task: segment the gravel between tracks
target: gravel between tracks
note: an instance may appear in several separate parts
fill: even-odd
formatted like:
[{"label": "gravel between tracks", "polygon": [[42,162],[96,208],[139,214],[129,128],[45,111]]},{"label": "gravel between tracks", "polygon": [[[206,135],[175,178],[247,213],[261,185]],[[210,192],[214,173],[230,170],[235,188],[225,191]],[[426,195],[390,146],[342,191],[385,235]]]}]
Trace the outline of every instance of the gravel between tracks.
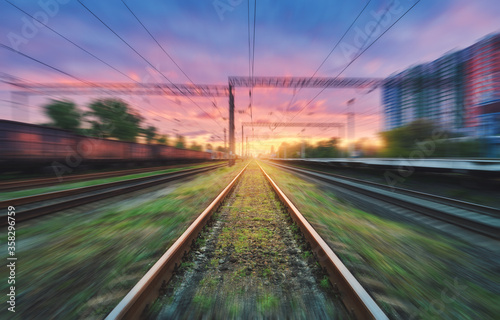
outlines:
[{"label": "gravel between tracks", "polygon": [[212,226],[198,242],[199,248],[193,250],[187,261],[182,264],[179,271],[170,283],[165,297],[158,303],[163,305],[158,318],[163,319],[257,318],[316,319],[346,318],[332,296],[328,283],[302,239],[298,234],[265,178],[255,163],[251,163],[235,189],[218,214]]}]

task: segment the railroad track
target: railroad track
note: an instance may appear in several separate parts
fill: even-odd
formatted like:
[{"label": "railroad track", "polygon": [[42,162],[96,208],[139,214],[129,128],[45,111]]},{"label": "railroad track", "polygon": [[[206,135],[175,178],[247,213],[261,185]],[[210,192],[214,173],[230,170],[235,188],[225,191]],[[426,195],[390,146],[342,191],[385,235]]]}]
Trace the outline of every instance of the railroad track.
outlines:
[{"label": "railroad track", "polygon": [[[11,206],[16,208],[16,219],[18,222],[49,214],[66,209],[71,208],[104,199],[147,188],[168,182],[185,178],[225,166],[224,163],[205,167],[182,170],[174,172],[164,173],[152,176],[131,179],[84,187],[46,193],[30,196],[0,201],[0,208],[5,209]],[[7,226],[7,219],[1,219],[0,226]],[[7,210],[2,211],[7,213]]]},{"label": "railroad track", "polygon": [[[212,217],[218,211],[221,216],[224,210],[231,210],[232,205],[223,206],[224,201],[235,188],[247,169],[252,164],[248,164],[198,217],[181,236],[154,265],[113,310],[105,319],[136,319],[150,315],[150,309],[155,302],[167,289],[168,283],[179,268],[207,223],[213,222]],[[325,242],[269,176],[262,167],[255,169],[255,164],[253,170],[260,170],[266,181],[277,197],[295,224],[300,230],[307,242],[310,250],[327,273],[327,278],[333,286],[335,295],[340,298],[347,311],[345,315],[358,319],[388,319],[385,314]],[[223,225],[222,232],[233,229],[240,230],[240,225]],[[228,262],[220,258],[218,270],[226,270]],[[252,249],[255,254],[259,255],[266,254],[259,245]],[[274,222],[269,219],[263,225],[272,226]],[[264,217],[251,217],[251,221],[258,221]],[[262,193],[257,200],[264,202]],[[252,215],[248,211],[237,214]],[[248,275],[252,268],[245,269]],[[291,251],[286,254],[292,255],[297,254]],[[232,254],[239,251],[234,247]],[[230,260],[237,260],[233,255]],[[302,288],[304,292],[309,288]],[[221,238],[221,232],[217,237]],[[237,218],[238,223],[241,219]],[[290,275],[294,277],[298,275]],[[190,311],[182,309],[186,312]]]},{"label": "railroad track", "polygon": [[19,180],[14,180],[0,181],[0,191],[11,191],[29,188],[33,188],[56,185],[58,184],[65,183],[98,179],[122,176],[163,170],[181,167],[186,165],[173,165],[171,166],[167,166],[144,168],[133,169],[114,171],[91,173],[86,174],[68,175],[61,178],[56,177],[48,178],[38,178]]},{"label": "railroad track", "polygon": [[500,240],[500,210],[495,208],[489,207],[467,202],[411,190],[386,186],[381,184],[324,172],[308,169],[299,168],[275,163],[269,163],[273,166],[304,175],[308,177],[326,182],[340,187],[402,207],[460,227],[491,238],[496,240]]}]

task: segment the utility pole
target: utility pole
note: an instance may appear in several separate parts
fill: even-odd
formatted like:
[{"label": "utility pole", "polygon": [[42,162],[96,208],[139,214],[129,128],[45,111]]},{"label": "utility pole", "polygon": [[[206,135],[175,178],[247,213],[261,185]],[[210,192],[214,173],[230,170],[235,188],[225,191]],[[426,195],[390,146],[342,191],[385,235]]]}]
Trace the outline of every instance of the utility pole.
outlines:
[{"label": "utility pole", "polygon": [[241,147],[241,155],[243,158],[244,154],[244,133],[243,124],[241,128],[242,132]]},{"label": "utility pole", "polygon": [[349,139],[348,148],[348,158],[353,157],[354,153],[354,143],[355,135],[354,128],[355,112],[351,109],[353,109],[352,105],[353,105],[357,99],[353,98],[348,101],[347,102],[348,113],[347,114],[347,121],[346,138]]},{"label": "utility pole", "polygon": [[355,132],[354,128],[355,122],[355,113],[350,111],[347,115],[347,117],[348,137],[350,141],[349,144],[349,157],[353,157],[354,153],[354,146]]},{"label": "utility pole", "polygon": [[235,148],[235,134],[234,113],[234,100],[233,87],[230,83],[229,86],[229,150],[229,161],[228,165],[230,166],[234,165],[235,161],[234,162]]},{"label": "utility pole", "polygon": [[227,148],[226,137],[226,131],[227,131],[225,127],[224,129],[224,152],[227,152]]},{"label": "utility pole", "polygon": [[[15,121],[26,122],[30,121],[29,120],[29,116],[28,95],[25,93],[21,91],[11,91],[11,119]],[[23,119],[22,112],[22,108],[25,108],[26,114],[26,115]]]}]

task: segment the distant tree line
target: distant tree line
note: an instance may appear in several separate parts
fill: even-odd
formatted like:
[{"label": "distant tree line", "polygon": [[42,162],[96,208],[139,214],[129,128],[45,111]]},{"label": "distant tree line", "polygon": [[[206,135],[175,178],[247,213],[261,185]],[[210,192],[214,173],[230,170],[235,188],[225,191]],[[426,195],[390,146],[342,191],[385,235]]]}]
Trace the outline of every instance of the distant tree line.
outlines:
[{"label": "distant tree line", "polygon": [[[381,148],[374,145],[370,139],[366,138],[362,138],[354,143],[355,157],[410,158],[414,159],[427,158],[461,157],[465,158],[484,157],[486,150],[486,144],[480,139],[474,139],[444,130],[432,121],[425,119],[418,119],[405,126],[400,127],[380,133],[383,143]],[[347,151],[340,149],[338,145],[339,140],[334,138],[327,140],[322,140],[315,144],[304,143],[305,158],[326,158],[347,157]],[[302,143],[289,143],[283,142],[276,152],[276,157],[281,158],[297,158],[301,157],[302,149]]]},{"label": "distant tree line", "polygon": [[[45,114],[50,118],[51,122],[46,125],[71,131],[78,134],[103,138],[114,138],[118,140],[125,141],[136,142],[138,137],[142,136],[148,144],[154,143],[170,145],[170,137],[167,135],[159,134],[157,128],[153,126],[143,126],[144,118],[132,109],[124,101],[117,99],[100,99],[92,102],[88,105],[89,111],[85,112],[81,111],[74,102],[65,100],[53,100],[44,106]],[[176,140],[172,142],[172,145],[178,148],[188,148],[185,137],[181,135],[177,135]],[[203,147],[194,141],[188,149],[201,151]]]},{"label": "distant tree line", "polygon": [[[336,138],[330,138],[332,139],[324,140],[320,141],[315,144],[310,144],[304,141],[304,152],[306,158],[332,158],[341,157],[342,153],[338,147],[339,140]],[[300,158],[302,150],[303,145],[301,142],[295,143],[291,143],[283,142],[277,150],[276,157],[281,158]]]},{"label": "distant tree line", "polygon": [[384,143],[384,147],[377,156],[394,158],[405,157],[420,158],[422,155],[426,158],[449,157],[480,157],[484,155],[485,149],[484,143],[479,139],[464,138],[457,134],[446,131],[442,129],[432,121],[425,119],[418,119],[404,126],[380,133]]}]

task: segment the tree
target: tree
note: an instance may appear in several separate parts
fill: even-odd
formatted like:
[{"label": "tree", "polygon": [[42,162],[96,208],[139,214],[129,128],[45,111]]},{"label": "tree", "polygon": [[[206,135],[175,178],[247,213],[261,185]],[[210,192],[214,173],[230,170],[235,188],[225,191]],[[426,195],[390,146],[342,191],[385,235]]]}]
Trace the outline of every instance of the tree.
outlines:
[{"label": "tree", "polygon": [[168,135],[162,135],[160,136],[156,139],[157,143],[161,144],[168,145],[169,139]]},{"label": "tree", "polygon": [[197,151],[201,151],[202,150],[202,146],[197,144],[196,142],[193,142],[191,146],[190,145],[189,149]]},{"label": "tree", "polygon": [[337,147],[338,143],[338,139],[336,138],[330,138],[332,139],[319,141],[316,146],[312,151],[310,155],[311,158],[331,158],[338,157],[339,155],[338,149]]},{"label": "tree", "polygon": [[76,107],[75,103],[68,101],[52,100],[50,104],[44,105],[45,113],[52,121],[51,125],[63,129],[70,130],[74,132],[78,132],[81,122],[82,117],[82,113]]},{"label": "tree", "polygon": [[148,126],[147,128],[143,129],[142,128],[142,132],[145,136],[147,142],[149,145],[153,141],[157,134],[157,128],[153,126]]},{"label": "tree", "polygon": [[213,144],[207,143],[205,147],[205,150],[208,151],[213,151],[214,149],[212,145]]},{"label": "tree", "polygon": [[92,124],[91,134],[95,136],[108,137],[114,137],[120,140],[129,141],[135,141],[141,130],[140,125],[142,118],[131,110],[125,102],[115,99],[103,99],[92,102],[88,107],[92,110],[86,114],[96,119],[89,122]]},{"label": "tree", "polygon": [[[330,138],[332,139],[319,141],[315,146],[305,143],[304,147],[305,149],[305,153],[307,158],[329,158],[338,157],[340,153],[338,147],[338,138]],[[283,158],[286,154],[286,158],[297,158],[301,157],[302,146],[302,142],[294,143],[289,143],[283,142],[280,146],[277,151],[277,158]]]},{"label": "tree", "polygon": [[183,148],[181,149],[185,148],[186,144],[185,137],[181,135],[177,135],[177,140],[175,144],[175,147],[178,148]]},{"label": "tree", "polygon": [[422,142],[429,139],[433,140],[433,133],[438,127],[431,121],[424,119],[418,119],[405,126],[400,127],[381,133],[382,139],[384,140],[385,148],[382,156],[389,157],[408,157],[412,151],[417,150],[417,143]]}]

